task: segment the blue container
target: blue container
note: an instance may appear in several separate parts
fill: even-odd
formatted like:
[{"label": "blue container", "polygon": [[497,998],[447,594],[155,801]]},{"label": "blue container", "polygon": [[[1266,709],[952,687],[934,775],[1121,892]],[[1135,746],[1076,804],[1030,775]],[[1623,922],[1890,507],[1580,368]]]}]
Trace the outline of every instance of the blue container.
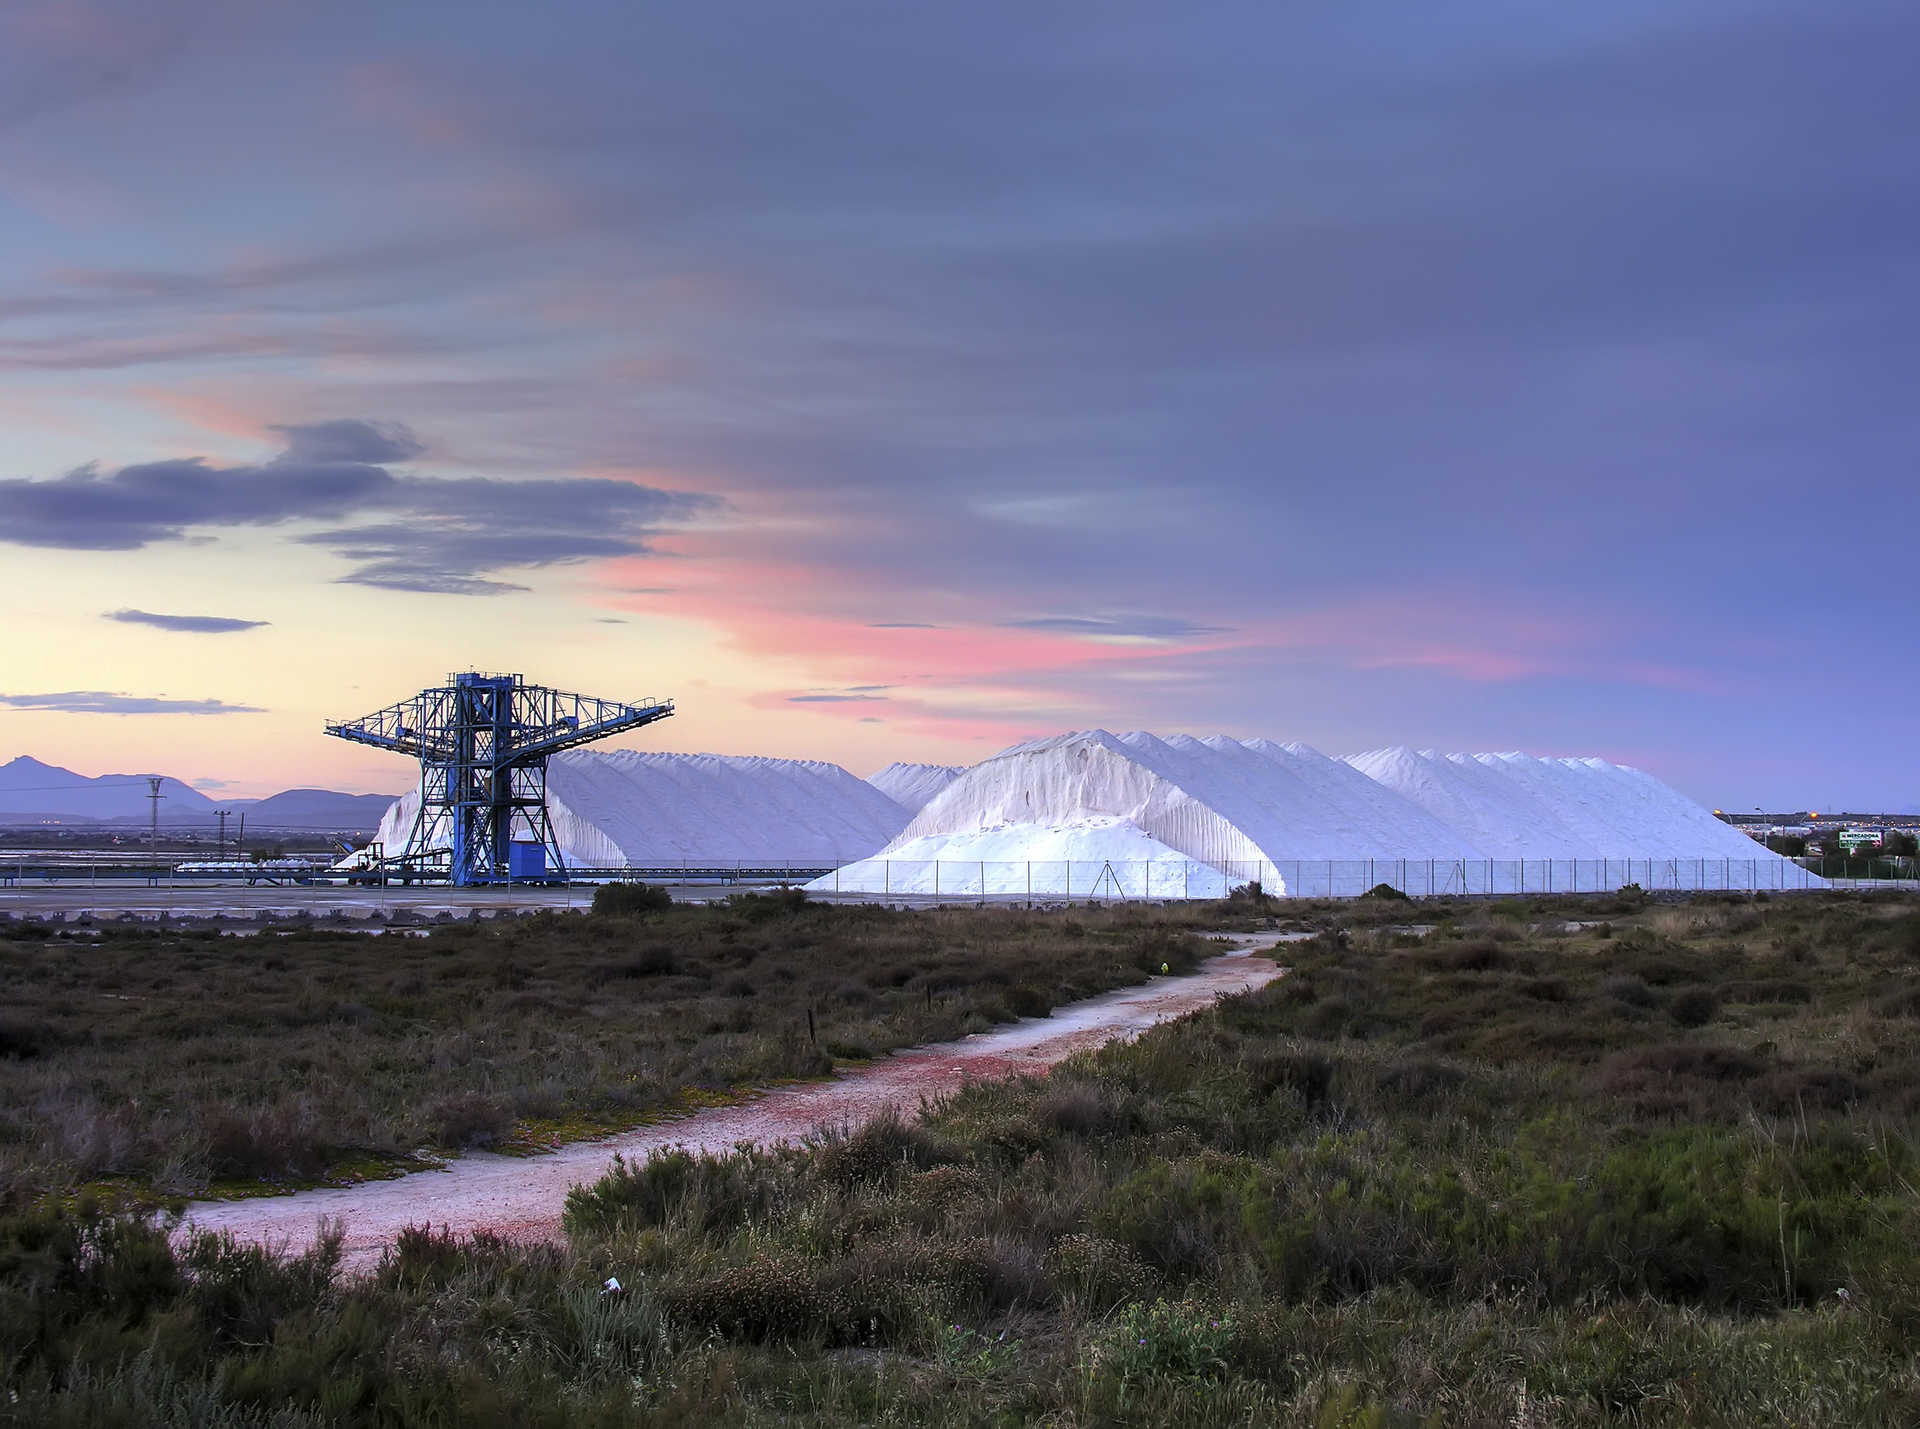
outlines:
[{"label": "blue container", "polygon": [[509,848],[508,870],[510,879],[527,881],[544,879],[547,871],[546,848],[542,843],[527,841],[513,841]]}]

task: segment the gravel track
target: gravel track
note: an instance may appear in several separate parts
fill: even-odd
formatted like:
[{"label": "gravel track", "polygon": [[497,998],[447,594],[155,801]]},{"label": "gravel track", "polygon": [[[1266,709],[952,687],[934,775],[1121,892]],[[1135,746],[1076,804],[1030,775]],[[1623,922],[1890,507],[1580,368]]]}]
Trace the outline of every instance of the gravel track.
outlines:
[{"label": "gravel track", "polygon": [[858,1126],[888,1107],[915,1109],[972,1081],[1038,1074],[1073,1054],[1116,1040],[1130,1040],[1157,1023],[1207,1008],[1220,996],[1263,985],[1281,974],[1278,966],[1249,952],[1275,946],[1275,935],[1229,935],[1235,951],[1206,961],[1191,975],[1154,978],[1142,985],[1116,990],[954,1042],[908,1048],[827,1080],[769,1090],[740,1105],[702,1111],[604,1139],[569,1144],[549,1155],[528,1158],[479,1153],[459,1157],[440,1170],[274,1197],[191,1203],[185,1225],[298,1251],[312,1243],[322,1220],[339,1221],[345,1230],[343,1269],[354,1274],[372,1269],[401,1229],[428,1223],[461,1234],[483,1229],[515,1239],[557,1239],[565,1196],[574,1185],[595,1181],[619,1154],[632,1161],[674,1145],[705,1152],[797,1141],[823,1126]]}]

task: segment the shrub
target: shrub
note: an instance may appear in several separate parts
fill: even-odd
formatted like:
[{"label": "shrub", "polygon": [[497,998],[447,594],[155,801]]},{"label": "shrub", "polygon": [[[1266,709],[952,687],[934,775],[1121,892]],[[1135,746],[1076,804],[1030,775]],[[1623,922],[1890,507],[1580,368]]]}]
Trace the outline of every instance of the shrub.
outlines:
[{"label": "shrub", "polygon": [[1051,1078],[1034,1103],[1031,1115],[1040,1125],[1063,1135],[1098,1138],[1124,1133],[1132,1128],[1134,1119],[1125,1090],[1104,1081]]},{"label": "shrub", "polygon": [[1096,1230],[1129,1247],[1148,1264],[1182,1279],[1212,1272],[1241,1236],[1242,1207],[1250,1191],[1251,1162],[1211,1154],[1178,1160],[1152,1162],[1111,1188],[1094,1215]]},{"label": "shrub", "polygon": [[1258,911],[1266,911],[1271,908],[1272,899],[1265,893],[1261,881],[1251,881],[1245,884],[1237,885],[1230,889],[1227,900],[1230,907],[1249,907]]},{"label": "shrub", "polygon": [[1592,1086],[1603,1095],[1617,1099],[1634,1115],[1666,1117],[1686,1114],[1705,1119],[1722,1119],[1740,1116],[1748,1101],[1750,1084],[1774,1068],[1757,1056],[1731,1048],[1688,1043],[1650,1045],[1616,1053],[1603,1060],[1593,1075]]},{"label": "shrub", "polygon": [[905,1120],[891,1105],[856,1130],[829,1132],[811,1144],[813,1171],[824,1180],[847,1190],[865,1183],[889,1181],[904,1171],[921,1170],[961,1159],[954,1148],[921,1122]]},{"label": "shrub", "polygon": [[724,905],[727,910],[741,915],[751,923],[759,923],[792,917],[806,910],[810,906],[805,890],[800,888],[784,888],[772,892],[735,894],[728,897]]},{"label": "shrub", "polygon": [[701,1155],[673,1146],[634,1163],[617,1154],[611,1168],[590,1186],[575,1186],[566,1197],[562,1223],[570,1236],[607,1235],[676,1223],[702,1236],[725,1232],[783,1202],[792,1177],[773,1154],[744,1150],[721,1156]]},{"label": "shrub", "polygon": [[284,1102],[250,1111],[223,1111],[213,1114],[205,1124],[207,1172],[216,1179],[244,1180],[311,1177],[321,1171],[330,1156],[330,1148],[316,1135],[312,1117],[303,1106]]},{"label": "shrub", "polygon": [[0,1017],[0,1058],[34,1060],[60,1047],[66,1039],[53,1027],[42,1021],[36,1021],[14,1016]]},{"label": "shrub", "polygon": [[1711,1021],[1718,1010],[1718,1001],[1711,989],[1704,986],[1695,985],[1683,988],[1674,994],[1668,1010],[1676,1024],[1684,1028],[1699,1028]]},{"label": "shrub", "polygon": [[1446,966],[1456,971],[1485,972],[1504,970],[1513,967],[1514,957],[1490,937],[1466,941],[1442,955]]},{"label": "shrub", "polygon": [[1636,975],[1620,974],[1606,978],[1601,985],[1601,991],[1606,995],[1629,1006],[1641,1008],[1651,1008],[1657,1003],[1658,997],[1644,979]]},{"label": "shrub", "polygon": [[1409,895],[1389,883],[1381,882],[1369,889],[1361,897],[1384,901],[1412,902]]},{"label": "shrub", "polygon": [[491,1145],[509,1132],[514,1124],[511,1112],[495,1098],[479,1092],[463,1092],[440,1098],[427,1109],[426,1118],[438,1145],[458,1150]]},{"label": "shrub", "polygon": [[696,1330],[709,1330],[734,1339],[761,1340],[816,1336],[839,1322],[835,1298],[820,1283],[820,1265],[789,1253],[775,1253],[745,1264],[728,1265],[661,1288],[657,1299],[670,1318]]},{"label": "shrub", "polygon": [[1185,1382],[1225,1378],[1231,1371],[1227,1352],[1236,1334],[1234,1312],[1190,1300],[1174,1302],[1159,1298],[1151,1302],[1124,1305],[1106,1339],[1094,1350],[1094,1367],[1121,1380],[1168,1379]]},{"label": "shrub", "polygon": [[1383,1068],[1376,1079],[1376,1086],[1382,1092],[1397,1099],[1417,1101],[1443,1094],[1460,1085],[1465,1079],[1465,1073],[1456,1066],[1429,1058],[1411,1057],[1396,1061]]},{"label": "shrub", "polygon": [[1048,1253],[1047,1267],[1058,1289],[1092,1312],[1103,1312],[1121,1303],[1137,1299],[1152,1289],[1157,1277],[1128,1247],[1112,1239],[1093,1234],[1072,1234],[1057,1240]]},{"label": "shrub", "polygon": [[1317,1053],[1292,1050],[1259,1051],[1243,1058],[1241,1065],[1250,1093],[1263,1096],[1284,1088],[1297,1093],[1308,1110],[1317,1109],[1329,1100],[1335,1065],[1327,1058]]},{"label": "shrub", "polygon": [[611,978],[634,980],[672,975],[680,970],[680,963],[673,947],[665,942],[650,942],[639,947],[627,958],[619,962],[602,965],[595,970],[601,980]]},{"label": "shrub", "polygon": [[592,910],[597,915],[624,916],[664,911],[672,906],[672,898],[667,889],[642,882],[601,884],[594,892]]}]

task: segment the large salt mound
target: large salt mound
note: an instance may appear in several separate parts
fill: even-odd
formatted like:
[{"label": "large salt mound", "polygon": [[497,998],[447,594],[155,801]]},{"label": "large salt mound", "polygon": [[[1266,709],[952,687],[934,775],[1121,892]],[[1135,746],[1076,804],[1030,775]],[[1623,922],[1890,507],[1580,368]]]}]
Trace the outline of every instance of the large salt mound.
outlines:
[{"label": "large salt mound", "polygon": [[1225,873],[1157,841],[1126,819],[1086,819],[1046,829],[1028,825],[906,840],[890,846],[883,854],[848,865],[808,885],[819,892],[855,892],[887,895],[1204,898],[1223,898],[1230,888]]},{"label": "large salt mound", "polygon": [[1520,755],[1441,755],[1392,749],[1335,761],[1303,745],[1093,730],[1023,742],[969,770],[929,801],[885,849],[811,886],[840,892],[1097,894],[1096,877],[1127,896],[1216,896],[1220,885],[1257,880],[1272,891],[1305,895],[1354,894],[1385,881],[1415,892],[1592,891],[1638,881],[1649,887],[1798,887],[1818,883],[1651,777],[1598,759],[1535,759]]},{"label": "large salt mound", "polygon": [[1536,758],[1517,753],[1464,755],[1391,748],[1350,756],[1346,763],[1466,834],[1491,858],[1753,858],[1767,853],[1760,845],[1666,785],[1639,770],[1598,759]]},{"label": "large salt mound", "polygon": [[895,762],[869,776],[867,781],[910,813],[915,814],[965,771],[964,766],[948,766],[933,764]]},{"label": "large salt mound", "polygon": [[1479,855],[1451,830],[1408,801],[1307,746],[1177,735],[1164,739],[1141,731],[1118,736],[1097,730],[1038,739],[1014,746],[968,771],[918,813],[895,841],[971,833],[1022,824],[1056,827],[1084,820],[1125,819],[1156,840],[1204,863],[1227,863],[1350,857],[1357,849],[1390,848],[1426,856]]},{"label": "large salt mound", "polygon": [[[766,758],[622,751],[572,751],[553,757],[548,770],[548,809],[563,856],[572,867],[616,867],[837,865],[872,852],[893,837],[907,821],[909,813],[875,787],[833,763]],[[417,788],[393,803],[376,834],[392,854],[405,847],[420,806]],[[427,845],[445,847],[445,833],[437,829]]]}]

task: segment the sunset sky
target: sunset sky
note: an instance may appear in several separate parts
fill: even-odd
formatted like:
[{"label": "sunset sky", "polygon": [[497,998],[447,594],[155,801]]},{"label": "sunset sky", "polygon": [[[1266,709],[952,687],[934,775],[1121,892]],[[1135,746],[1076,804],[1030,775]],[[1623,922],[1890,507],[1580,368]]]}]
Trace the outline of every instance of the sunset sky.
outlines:
[{"label": "sunset sky", "polygon": [[295,785],[397,790],[410,768],[319,732],[468,667],[605,696],[673,696],[680,713],[621,744],[832,759],[863,775],[894,758],[967,763],[1023,736],[1094,726],[1302,739],[1334,755],[1386,744],[1600,755],[1646,768],[1712,807],[1920,807],[1919,711],[1920,7],[1905,3],[1339,4],[836,4],[9,0],[0,6],[0,568],[7,576],[0,747],[92,773],[154,769],[243,796]]}]

